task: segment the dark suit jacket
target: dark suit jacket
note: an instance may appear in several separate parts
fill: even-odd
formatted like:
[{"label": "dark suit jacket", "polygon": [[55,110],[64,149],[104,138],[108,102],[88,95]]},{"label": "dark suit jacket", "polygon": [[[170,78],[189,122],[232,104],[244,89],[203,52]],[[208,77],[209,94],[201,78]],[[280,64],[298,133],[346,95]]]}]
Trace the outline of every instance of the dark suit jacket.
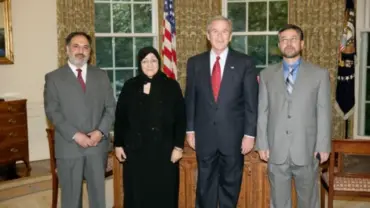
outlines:
[{"label": "dark suit jacket", "polygon": [[258,105],[258,94],[257,71],[251,57],[233,50],[229,49],[222,78],[220,91],[217,103],[215,102],[212,91],[210,69],[210,51],[189,58],[187,65],[187,82],[185,95],[187,116],[187,131],[195,131],[196,154],[206,155],[219,149],[224,154],[235,154],[240,153],[241,142],[244,135],[255,136],[256,134],[257,111]]}]

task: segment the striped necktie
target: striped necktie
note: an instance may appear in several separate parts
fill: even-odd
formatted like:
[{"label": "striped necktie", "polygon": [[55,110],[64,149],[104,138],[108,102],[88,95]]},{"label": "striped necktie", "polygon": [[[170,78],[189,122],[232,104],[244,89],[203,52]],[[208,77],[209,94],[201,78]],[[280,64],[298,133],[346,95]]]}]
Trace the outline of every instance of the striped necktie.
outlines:
[{"label": "striped necktie", "polygon": [[294,81],[293,76],[294,68],[290,67],[289,68],[289,73],[286,79],[286,85],[288,94],[291,94],[293,90]]}]

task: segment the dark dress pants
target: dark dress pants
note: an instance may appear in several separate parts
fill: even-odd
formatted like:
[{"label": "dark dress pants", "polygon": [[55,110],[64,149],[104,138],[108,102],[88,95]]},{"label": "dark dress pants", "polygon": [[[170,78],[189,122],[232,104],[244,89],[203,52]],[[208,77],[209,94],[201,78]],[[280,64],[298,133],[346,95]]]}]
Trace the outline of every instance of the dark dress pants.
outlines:
[{"label": "dark dress pants", "polygon": [[242,180],[243,168],[243,155],[239,153],[232,155],[227,155],[223,154],[219,151],[216,151],[208,155],[197,155],[198,173],[196,197],[196,208],[233,208],[237,207],[237,204]]}]

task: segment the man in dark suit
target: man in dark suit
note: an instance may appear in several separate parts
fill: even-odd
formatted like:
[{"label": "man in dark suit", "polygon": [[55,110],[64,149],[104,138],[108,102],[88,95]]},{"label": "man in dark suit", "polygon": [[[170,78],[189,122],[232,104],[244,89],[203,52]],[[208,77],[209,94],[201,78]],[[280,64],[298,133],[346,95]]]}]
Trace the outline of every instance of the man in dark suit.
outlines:
[{"label": "man in dark suit", "polygon": [[219,15],[210,20],[207,29],[207,37],[212,47],[210,51],[191,57],[187,64],[187,82],[185,95],[187,115],[187,142],[196,151],[198,167],[198,177],[196,197],[196,208],[236,208],[241,184],[243,169],[243,155],[251,151],[254,145],[254,139],[256,132],[258,93],[257,72],[251,58],[246,55],[227,48],[231,40],[232,22],[226,18]]},{"label": "man in dark suit", "polygon": [[54,126],[55,130],[55,151],[58,177],[61,187],[61,208],[78,208],[82,207],[81,190],[82,192],[82,180],[85,179],[88,185],[89,207],[94,208],[105,208],[105,171],[109,142],[107,138],[114,119],[115,105],[115,101],[112,88],[106,72],[96,67],[87,64],[91,51],[91,40],[90,36],[83,32],[73,32],[66,39],[66,46],[68,57],[68,63],[60,68],[45,75],[44,102],[45,110],[47,117]]}]

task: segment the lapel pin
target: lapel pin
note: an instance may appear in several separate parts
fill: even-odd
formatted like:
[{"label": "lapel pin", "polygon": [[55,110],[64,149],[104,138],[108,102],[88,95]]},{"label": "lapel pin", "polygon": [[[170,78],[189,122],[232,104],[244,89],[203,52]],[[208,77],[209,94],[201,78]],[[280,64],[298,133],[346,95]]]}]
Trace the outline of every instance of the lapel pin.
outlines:
[{"label": "lapel pin", "polygon": [[232,69],[234,69],[234,66],[229,67]]}]

